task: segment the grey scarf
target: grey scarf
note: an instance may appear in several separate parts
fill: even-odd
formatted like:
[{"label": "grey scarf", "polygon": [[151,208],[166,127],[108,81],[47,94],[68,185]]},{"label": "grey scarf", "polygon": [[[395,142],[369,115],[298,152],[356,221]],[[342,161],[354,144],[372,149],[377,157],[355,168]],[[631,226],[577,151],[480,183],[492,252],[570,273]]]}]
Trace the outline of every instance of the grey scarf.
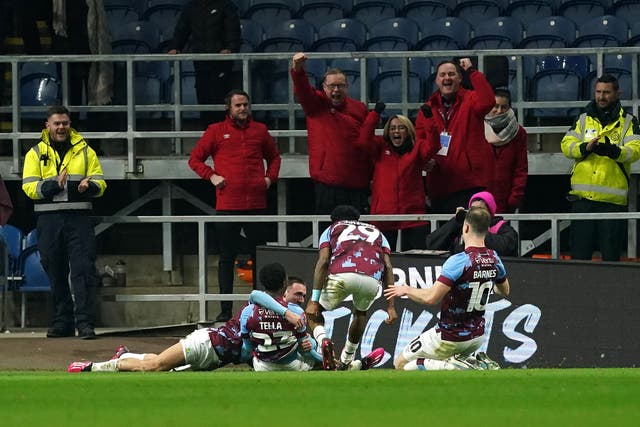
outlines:
[{"label": "grey scarf", "polygon": [[513,110],[511,108],[503,114],[490,117],[488,115],[484,117],[485,125],[485,137],[488,142],[494,146],[502,146],[508,144],[517,134],[519,130],[519,126]]}]

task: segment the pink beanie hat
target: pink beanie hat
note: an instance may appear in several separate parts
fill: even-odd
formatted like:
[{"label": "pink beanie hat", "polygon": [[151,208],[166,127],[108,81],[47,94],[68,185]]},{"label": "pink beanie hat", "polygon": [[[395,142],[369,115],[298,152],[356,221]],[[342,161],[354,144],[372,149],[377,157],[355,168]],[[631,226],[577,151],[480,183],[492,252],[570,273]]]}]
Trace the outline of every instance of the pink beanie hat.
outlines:
[{"label": "pink beanie hat", "polygon": [[485,202],[487,206],[492,217],[495,216],[497,206],[493,195],[490,192],[484,191],[483,192],[479,192],[475,194],[470,198],[469,203],[469,207],[471,207],[473,200],[481,200]]}]

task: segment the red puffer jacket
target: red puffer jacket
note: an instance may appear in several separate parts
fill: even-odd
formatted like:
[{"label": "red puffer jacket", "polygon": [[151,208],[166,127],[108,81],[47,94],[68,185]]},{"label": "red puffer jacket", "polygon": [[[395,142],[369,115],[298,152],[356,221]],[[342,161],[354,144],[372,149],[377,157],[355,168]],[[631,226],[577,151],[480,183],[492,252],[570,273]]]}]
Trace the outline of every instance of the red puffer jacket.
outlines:
[{"label": "red puffer jacket", "polygon": [[360,128],[366,117],[367,107],[363,103],[352,98],[347,97],[341,106],[333,106],[322,90],[316,90],[310,85],[304,69],[297,72],[292,69],[291,74],[294,84],[294,92],[306,115],[306,122],[308,134],[309,160],[309,170],[311,179],[327,185],[355,189],[368,189],[372,172],[372,164],[367,155],[366,149],[358,146],[356,142],[359,136]]},{"label": "red puffer jacket", "polygon": [[[277,180],[281,162],[281,158],[274,141],[264,124],[250,120],[242,126],[232,120],[227,116],[225,120],[209,126],[192,151],[189,160],[189,165],[202,179],[209,180],[214,173],[225,178],[226,184],[222,189],[216,187],[216,210],[249,210],[266,208],[266,176],[273,184]],[[212,158],[214,164],[213,168],[204,163],[208,157]],[[263,159],[267,161],[267,170],[265,171]]]},{"label": "red puffer jacket", "polygon": [[421,109],[416,120],[416,135],[418,139],[425,138],[429,131],[439,134],[446,130],[451,137],[447,156],[435,155],[435,168],[427,174],[427,192],[431,200],[437,200],[455,192],[477,187],[486,188],[491,181],[493,165],[493,154],[484,137],[484,117],[495,104],[494,93],[489,83],[481,72],[471,69],[469,74],[474,90],[459,89],[456,100],[451,107],[452,111],[449,120],[445,121],[444,111],[439,90],[427,100],[426,105],[431,107],[432,117],[426,119]]},{"label": "red puffer jacket", "polygon": [[527,135],[525,129],[520,127],[519,131],[512,141],[504,145],[495,147],[491,146],[494,152],[495,164],[492,183],[489,187],[489,191],[494,195],[496,201],[498,213],[514,213],[515,209],[521,207],[524,197],[528,171],[527,144]]}]

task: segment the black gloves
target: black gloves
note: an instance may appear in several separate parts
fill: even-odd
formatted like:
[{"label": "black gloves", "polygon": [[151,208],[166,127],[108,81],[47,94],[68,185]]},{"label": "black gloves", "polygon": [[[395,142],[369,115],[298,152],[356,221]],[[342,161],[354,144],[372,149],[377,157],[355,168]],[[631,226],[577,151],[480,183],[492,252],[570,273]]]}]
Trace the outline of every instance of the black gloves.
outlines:
[{"label": "black gloves", "polygon": [[621,152],[621,148],[617,145],[611,144],[611,143],[608,137],[605,137],[605,143],[597,143],[593,149],[594,153],[600,156],[605,156],[615,160],[620,156]]},{"label": "black gloves", "polygon": [[425,104],[420,107],[420,108],[425,118],[430,118],[433,116],[432,112],[431,107]]},{"label": "black gloves", "polygon": [[584,142],[586,143],[581,143],[579,146],[580,152],[582,156],[582,157],[586,157],[587,155],[591,153],[591,151],[587,150],[588,143]]},{"label": "black gloves", "polygon": [[380,114],[385,110],[386,106],[384,102],[379,101],[375,103],[374,111],[379,114]]},{"label": "black gloves", "polygon": [[467,210],[462,209],[457,212],[455,216],[456,223],[461,226],[462,226],[465,220],[467,212]]}]

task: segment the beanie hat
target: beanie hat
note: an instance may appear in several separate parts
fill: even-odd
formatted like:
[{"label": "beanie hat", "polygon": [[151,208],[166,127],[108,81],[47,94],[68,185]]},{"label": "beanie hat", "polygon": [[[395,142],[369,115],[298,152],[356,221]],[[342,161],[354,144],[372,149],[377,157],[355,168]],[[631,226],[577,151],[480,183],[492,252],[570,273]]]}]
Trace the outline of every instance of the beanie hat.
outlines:
[{"label": "beanie hat", "polygon": [[469,203],[470,208],[474,200],[481,200],[486,203],[487,206],[492,217],[495,216],[497,206],[494,197],[491,193],[486,191],[482,191],[475,194],[470,198]]}]

